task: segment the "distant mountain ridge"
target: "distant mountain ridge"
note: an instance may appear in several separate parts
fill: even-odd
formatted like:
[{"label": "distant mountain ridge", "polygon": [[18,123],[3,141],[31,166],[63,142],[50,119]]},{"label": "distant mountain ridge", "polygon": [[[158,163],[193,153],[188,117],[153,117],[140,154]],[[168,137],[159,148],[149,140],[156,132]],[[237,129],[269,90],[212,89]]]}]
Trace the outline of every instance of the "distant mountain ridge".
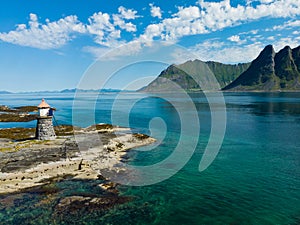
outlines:
[{"label": "distant mountain ridge", "polygon": [[16,92],[0,91],[0,94],[17,94],[15,93],[25,94],[32,93],[30,94],[47,93],[66,93],[85,92],[83,93],[91,92],[95,92],[100,93],[98,92],[106,93],[121,92],[123,91],[130,92],[129,90],[127,91],[128,90],[110,89],[97,89],[99,90],[93,89],[80,89],[74,88],[72,89],[66,89],[58,91],[45,91],[47,90],[41,91],[30,91]]},{"label": "distant mountain ridge", "polygon": [[[158,77],[148,85],[139,91],[152,92],[156,92],[173,91],[170,85],[170,81],[180,85],[184,90],[191,91],[202,90],[197,83],[200,83],[204,90],[217,90],[232,91],[300,91],[300,45],[292,50],[288,45],[276,53],[272,45],[267,45],[260,53],[257,58],[250,63],[242,63],[234,65],[210,61],[206,62],[199,60],[188,61],[179,65],[172,65],[160,73]],[[214,85],[211,76],[215,77],[220,85],[219,89]],[[196,83],[190,75],[197,78],[197,82]]]},{"label": "distant mountain ridge", "polygon": [[0,94],[11,94],[11,92],[5,91],[0,91]]},{"label": "distant mountain ridge", "polygon": [[58,92],[63,93],[68,93],[83,92],[120,92],[123,90],[115,89],[97,89],[99,90],[95,89],[80,89],[74,88],[72,89],[65,89]]},{"label": "distant mountain ridge", "polygon": [[[206,62],[197,59],[192,61],[191,60],[179,65],[174,64],[168,67],[168,68],[161,72],[157,79],[153,80],[149,85],[139,90],[145,92],[168,91],[170,88],[169,80],[176,83],[186,90],[193,91],[202,90],[197,83],[201,84],[202,87],[209,87],[213,90],[217,90],[224,87],[235,79],[250,66],[250,63],[242,63],[233,65],[229,64],[224,64],[217,62],[210,61]],[[220,85],[220,87],[214,85],[215,81],[210,78],[214,75]],[[192,74],[200,79],[197,82],[190,76],[188,74]]]},{"label": "distant mountain ridge", "polygon": [[249,68],[245,71],[234,81],[222,89],[224,90],[235,91],[295,91],[300,90],[300,45],[296,48],[292,49],[288,46],[285,47],[276,53],[272,45],[267,45],[255,60],[254,59]]}]

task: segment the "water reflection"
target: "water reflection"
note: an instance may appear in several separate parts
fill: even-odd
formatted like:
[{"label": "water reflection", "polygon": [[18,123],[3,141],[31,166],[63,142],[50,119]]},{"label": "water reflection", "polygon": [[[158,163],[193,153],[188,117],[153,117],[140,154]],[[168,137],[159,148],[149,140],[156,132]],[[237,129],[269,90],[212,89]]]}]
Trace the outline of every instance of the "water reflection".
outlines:
[{"label": "water reflection", "polygon": [[248,107],[252,109],[251,111],[255,114],[258,115],[269,115],[278,114],[295,116],[300,115],[300,103],[296,103],[278,102],[258,102],[260,103],[256,103],[248,105]]},{"label": "water reflection", "polygon": [[300,116],[300,93],[251,93],[251,95],[248,93],[236,93],[232,94],[226,93],[226,105],[228,110],[235,109],[240,110],[259,116],[279,115]]}]

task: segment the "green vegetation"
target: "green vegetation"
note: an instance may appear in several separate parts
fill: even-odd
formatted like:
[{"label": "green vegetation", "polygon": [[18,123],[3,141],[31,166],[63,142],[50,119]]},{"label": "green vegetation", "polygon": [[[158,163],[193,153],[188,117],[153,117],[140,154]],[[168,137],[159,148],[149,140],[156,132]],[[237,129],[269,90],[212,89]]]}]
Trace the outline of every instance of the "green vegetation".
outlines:
[{"label": "green vegetation", "polygon": [[[31,139],[35,137],[35,128],[6,128],[4,129],[0,129],[0,138],[3,138],[13,140],[22,140]],[[74,130],[81,129],[77,127],[73,127],[72,125],[61,125],[59,126],[55,126],[54,129],[57,136],[67,136],[72,135],[74,134]]]},{"label": "green vegetation", "polygon": [[0,114],[0,122],[28,122],[34,120],[36,120],[37,116],[38,115],[28,114],[11,113],[4,113]]},{"label": "green vegetation", "polygon": [[209,61],[207,64],[215,76],[219,83],[221,87],[222,88],[229,84],[233,81],[242,73],[248,69],[250,65],[250,63],[241,63],[233,65],[223,64],[218,62],[214,62]]},{"label": "green vegetation", "polygon": [[0,105],[0,112],[9,112],[18,113],[33,112],[37,112],[38,110],[37,106],[23,106],[12,108],[9,107],[4,105]]},{"label": "green vegetation", "polygon": [[[140,91],[167,91],[171,89],[169,81],[174,82],[181,86],[184,90],[191,91],[197,91],[201,90],[198,84],[199,82],[207,91],[208,89],[217,90],[220,88],[224,87],[238,77],[239,74],[243,72],[249,67],[250,63],[243,63],[234,65],[224,64],[216,62],[208,61],[210,62],[203,62],[199,60],[192,61],[188,61],[182,64],[178,65],[173,65],[169,66],[166,70],[162,71],[158,78],[151,83]],[[215,77],[219,83],[220,87],[216,86],[213,77]],[[196,78],[196,82],[192,77],[192,76]]]},{"label": "green vegetation", "polygon": [[0,105],[0,112],[10,112],[14,110],[10,108],[9,107],[4,105]]},{"label": "green vegetation", "polygon": [[[16,141],[19,140],[33,139],[35,136],[35,128],[6,128],[4,129],[0,129],[0,138],[8,139]],[[70,125],[60,125],[58,126],[54,126],[55,134],[58,136],[67,136],[74,135],[74,131],[79,131],[83,129],[82,128]],[[114,126],[110,124],[97,124],[89,127],[85,129],[82,130],[86,131],[97,131],[99,132],[107,130],[113,130]],[[135,134],[138,135],[140,134]]]},{"label": "green vegetation", "polygon": [[300,46],[292,50],[288,45],[277,53],[276,54],[272,45],[268,45],[252,63],[250,67],[243,73],[233,82],[224,88],[222,90],[241,91],[295,91],[300,90]]},{"label": "green vegetation", "polygon": [[97,130],[109,129],[113,129],[115,127],[113,125],[109,124],[96,124],[95,126]]},{"label": "green vegetation", "polygon": [[1,107],[0,105],[0,122],[28,122],[36,119],[37,117],[37,115],[33,114],[28,114],[31,112],[37,112],[38,110],[39,109],[35,106],[24,106],[13,108],[11,108],[7,106],[2,105]]},{"label": "green vegetation", "polygon": [[135,133],[134,132],[133,137],[134,137],[140,140],[144,140],[149,138],[149,136],[145,134]]},{"label": "green vegetation", "polygon": [[35,137],[35,128],[8,128],[6,129],[0,129],[0,138],[4,138],[14,140],[21,140],[33,138]]},{"label": "green vegetation", "polygon": [[60,126],[55,126],[54,129],[56,135],[59,136],[67,136],[72,135],[74,134],[74,130],[80,129],[71,125],[58,125]]},{"label": "green vegetation", "polygon": [[[190,91],[190,92],[202,90],[221,90],[240,91],[300,91],[300,46],[296,48],[292,49],[288,46],[276,53],[275,52],[272,45],[268,45],[264,49],[254,61],[250,63],[242,63],[234,65],[223,64],[218,62],[203,62],[199,60],[188,61],[179,65],[172,65],[163,71],[162,71],[160,75],[146,87],[143,88],[139,91],[154,92],[165,92],[174,91],[174,87],[173,82],[181,86],[186,91]],[[216,78],[220,86],[215,85],[213,77]],[[201,83],[201,87],[197,85]]]},{"label": "green vegetation", "polygon": [[18,107],[14,108],[17,112],[38,112],[38,110],[37,106],[20,106],[22,107]]},{"label": "green vegetation", "polygon": [[45,145],[51,145],[51,141],[45,140],[28,139],[28,140],[19,141],[15,142],[10,142],[0,143],[0,152],[15,152],[19,151],[23,149],[30,148],[32,148],[36,146]]},{"label": "green vegetation", "polygon": [[106,133],[108,131],[113,129],[114,127],[113,125],[109,124],[96,124],[91,126],[90,126],[87,128],[84,129],[87,131],[98,131],[100,133]]}]

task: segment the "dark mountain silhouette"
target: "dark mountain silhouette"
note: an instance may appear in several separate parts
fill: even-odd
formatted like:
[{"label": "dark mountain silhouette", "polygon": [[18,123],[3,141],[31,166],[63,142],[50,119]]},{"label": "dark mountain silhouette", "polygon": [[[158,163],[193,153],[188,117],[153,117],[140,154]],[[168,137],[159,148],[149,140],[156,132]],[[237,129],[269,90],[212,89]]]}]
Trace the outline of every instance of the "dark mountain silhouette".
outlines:
[{"label": "dark mountain silhouette", "polygon": [[292,49],[288,46],[284,48],[277,53],[276,54],[272,45],[267,45],[255,60],[251,64],[249,68],[244,72],[235,80],[230,84],[223,88],[223,90],[236,91],[295,91],[300,90],[300,46],[296,48]]}]

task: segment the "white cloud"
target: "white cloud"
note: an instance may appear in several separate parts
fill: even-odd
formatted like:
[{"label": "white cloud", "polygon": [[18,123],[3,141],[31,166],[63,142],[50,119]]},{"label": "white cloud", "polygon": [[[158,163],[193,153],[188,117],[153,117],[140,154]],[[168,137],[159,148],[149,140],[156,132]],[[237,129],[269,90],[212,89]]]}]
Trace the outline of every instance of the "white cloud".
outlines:
[{"label": "white cloud", "polygon": [[96,59],[99,58],[104,55],[109,51],[110,51],[110,48],[106,47],[101,47],[89,46],[85,46],[84,48],[83,46],[83,51],[90,53],[94,56],[95,56]]},{"label": "white cloud", "polygon": [[123,18],[128,20],[137,18],[138,16],[136,15],[137,13],[138,12],[132,9],[126,9],[125,7],[121,6],[118,8],[118,11],[122,17]]},{"label": "white cloud", "polygon": [[240,35],[246,35],[250,34],[254,35],[258,34],[259,30],[257,28],[256,30],[252,30],[245,32],[240,33]]},{"label": "white cloud", "polygon": [[121,31],[123,30],[127,32],[136,32],[136,26],[131,22],[127,22],[128,20],[132,20],[138,17],[137,15],[137,11],[120,6],[118,9],[119,14],[108,15],[108,13],[104,13],[100,12],[96,13],[88,19],[90,24],[86,25],[88,33],[95,36],[94,40],[98,44],[105,47],[117,47],[120,45],[124,44],[125,41],[121,40]]},{"label": "white cloud", "polygon": [[137,41],[132,41],[128,43],[124,43],[123,45],[119,44],[116,48],[102,47],[88,46],[83,48],[83,50],[90,53],[98,60],[103,60],[103,56],[105,56],[105,60],[114,60],[119,57],[121,56],[121,57],[133,55],[137,53],[141,50],[144,43]]},{"label": "white cloud", "polygon": [[190,6],[185,8],[183,7],[178,7],[178,13],[174,14],[173,16],[180,18],[182,20],[186,20],[190,21],[194,19],[196,19],[200,17],[200,9],[196,6]]},{"label": "white cloud", "polygon": [[58,48],[64,45],[69,41],[73,39],[72,34],[77,33],[85,33],[86,30],[83,24],[79,22],[76,16],[68,16],[52,23],[47,19],[45,24],[39,23],[37,15],[30,13],[30,19],[28,23],[29,27],[24,24],[18,24],[16,30],[5,33],[0,33],[0,40],[6,42],[24,46],[34,47],[36,48],[45,49]]},{"label": "white cloud", "polygon": [[203,42],[189,48],[194,54],[198,56],[198,59],[205,61],[218,61],[224,63],[229,63],[234,64],[232,63],[250,62],[254,60],[267,44],[272,44],[276,52],[277,52],[283,48],[288,44],[292,49],[300,45],[300,37],[284,37],[276,40],[271,37],[265,42],[261,41],[256,41],[252,43],[248,44],[238,45],[233,45],[220,41],[216,39],[207,40]]},{"label": "white cloud", "polygon": [[74,38],[79,34],[92,35],[96,44],[107,47],[116,47],[119,45],[124,43],[124,41],[120,40],[121,36],[121,31],[132,32],[136,32],[136,26],[131,22],[125,22],[125,20],[131,20],[137,18],[137,11],[131,9],[127,9],[121,6],[118,10],[120,14],[113,14],[112,16],[107,13],[97,12],[88,18],[88,23],[84,24],[78,20],[77,16],[72,15],[53,22],[48,19],[45,20],[45,23],[40,23],[36,14],[31,13],[29,16],[28,26],[25,24],[20,24],[16,26],[16,29],[7,33],[0,33],[0,40],[5,42],[42,49],[53,49],[61,47]]},{"label": "white cloud", "polygon": [[149,4],[149,5],[151,8],[150,7],[150,12],[152,17],[158,17],[160,20],[162,17],[162,12],[160,8],[160,7],[152,5],[154,4]]},{"label": "white cloud", "polygon": [[199,59],[196,55],[192,53],[192,52],[185,49],[178,48],[174,48],[174,50],[171,54],[171,55],[173,59],[172,63],[177,64],[181,64],[189,60],[192,60]]},{"label": "white cloud", "polygon": [[[249,0],[247,5],[240,5],[232,6],[229,0],[225,0],[218,2],[211,2],[199,0],[197,5],[185,7],[179,6],[176,12],[163,19],[161,9],[153,4],[150,4],[151,16],[161,18],[160,22],[146,25],[143,31],[139,31],[134,21],[139,17],[136,10],[130,9],[120,6],[117,14],[111,14],[100,12],[94,14],[88,18],[88,23],[85,24],[79,21],[76,16],[67,16],[57,21],[51,22],[47,20],[43,23],[39,23],[38,16],[34,14],[30,14],[28,25],[22,24],[17,25],[15,30],[5,33],[0,33],[0,40],[7,42],[24,46],[29,46],[44,49],[59,48],[74,38],[79,34],[89,35],[94,38],[94,42],[98,44],[102,51],[127,43],[133,43],[134,51],[139,49],[137,42],[141,42],[147,45],[153,40],[160,40],[172,42],[178,41],[181,37],[185,36],[209,33],[229,27],[245,24],[252,21],[264,18],[294,18],[300,15],[300,0],[264,0],[256,1],[253,5]],[[242,54],[246,59],[251,58],[256,50],[257,46],[261,47],[264,37],[257,35],[258,30],[252,30],[247,33],[257,36],[251,37],[242,34],[234,35],[227,39],[238,44],[242,46],[233,46],[233,51],[238,52],[243,48],[242,44],[250,40],[259,42],[254,47],[253,52],[249,49],[247,54]],[[273,29],[279,29],[296,27],[300,26],[300,21],[294,19],[284,24]],[[220,53],[216,59],[222,61],[227,57],[225,52],[219,51]],[[122,38],[125,31],[133,36],[126,35],[126,40]],[[211,55],[208,51],[202,54],[207,58]],[[196,50],[201,53],[200,49],[195,47]],[[223,46],[225,49],[229,47]]]},{"label": "white cloud", "polygon": [[[178,7],[178,12],[172,15],[172,17],[164,19],[161,23],[155,24],[151,24],[145,29],[145,33],[140,36],[147,40],[149,40],[155,37],[158,37],[165,41],[174,41],[183,36],[194,34],[207,33],[207,32],[202,24],[196,23],[195,19],[200,18],[200,11],[198,7],[194,6],[191,6],[186,8],[182,7]],[[157,30],[161,31],[159,32],[152,33],[148,31],[151,30],[155,27],[157,32]]]},{"label": "white cloud", "polygon": [[153,37],[156,37],[161,35],[163,30],[163,28],[162,24],[150,24],[152,25],[148,25],[144,33],[145,34],[140,35],[139,39],[138,40],[142,42],[148,42],[153,40]]},{"label": "white cloud", "polygon": [[296,37],[297,38],[289,37],[284,37],[280,39],[279,40],[274,42],[273,44],[275,51],[279,51],[280,50],[286,46],[288,45],[292,48],[298,47],[300,44],[300,40]]},{"label": "white cloud", "polygon": [[121,6],[121,7],[118,8],[119,14],[113,14],[113,23],[115,26],[119,26],[119,28],[120,28],[127,31],[128,32],[134,32],[137,30],[135,25],[131,22],[125,22],[125,20],[133,20],[139,16],[135,15],[137,14],[137,11],[131,9],[127,9]]},{"label": "white cloud", "polygon": [[274,0],[260,0],[261,3],[265,4],[269,4],[274,2]]},{"label": "white cloud", "polygon": [[263,49],[264,45],[262,43],[258,42],[254,44],[239,46],[241,45],[227,45],[223,42],[220,42],[216,40],[209,40],[202,43],[196,45],[189,49],[196,55],[197,55],[200,60],[207,61],[216,61],[224,63],[231,63],[250,62],[257,57],[259,52]]},{"label": "white cloud", "polygon": [[275,39],[275,37],[273,36],[271,36],[267,38],[267,40],[274,41]]},{"label": "white cloud", "polygon": [[286,22],[282,25],[278,25],[273,27],[271,30],[279,30],[288,29],[296,27],[300,27],[300,20],[291,20]]},{"label": "white cloud", "polygon": [[237,43],[241,42],[240,36],[236,35],[234,35],[230,37],[227,39],[233,42],[237,42]]},{"label": "white cloud", "polygon": [[86,25],[88,35],[89,34],[91,34],[95,36],[94,41],[98,44],[102,45],[103,46],[111,47],[116,41],[120,36],[120,31],[115,29],[115,26],[110,22],[111,18],[109,14],[100,12],[96,13],[95,13],[88,19],[89,23],[90,24]]},{"label": "white cloud", "polygon": [[291,34],[295,35],[299,35],[300,33],[300,31],[295,31]]},{"label": "white cloud", "polygon": [[[152,38],[157,37],[167,41],[176,40],[184,36],[207,33],[238,25],[266,17],[275,18],[281,18],[292,17],[296,15],[300,15],[300,0],[286,0],[288,1],[276,0],[272,1],[268,0],[263,1],[256,6],[246,5],[247,6],[238,5],[234,7],[230,5],[230,0],[224,0],[220,2],[206,2],[203,0],[198,0],[198,6],[178,7],[178,12],[173,14],[170,18],[166,18],[157,24],[150,24],[149,26],[157,25],[160,29],[161,33],[156,33],[156,35],[149,35],[146,39],[148,40]],[[147,36],[147,28],[142,36]]]}]

